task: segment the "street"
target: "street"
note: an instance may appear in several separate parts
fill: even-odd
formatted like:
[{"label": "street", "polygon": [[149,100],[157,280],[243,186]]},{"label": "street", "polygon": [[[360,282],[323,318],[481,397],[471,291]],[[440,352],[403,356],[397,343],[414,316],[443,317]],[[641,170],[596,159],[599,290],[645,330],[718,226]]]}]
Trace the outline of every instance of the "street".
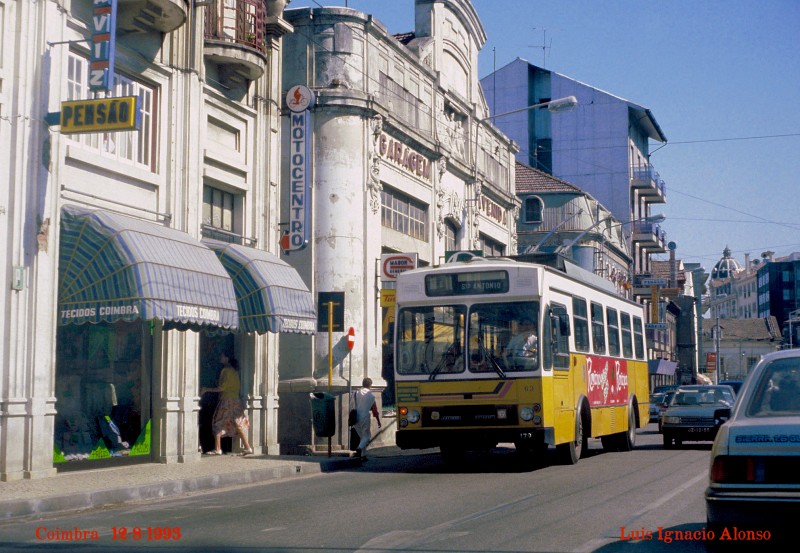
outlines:
[{"label": "street", "polygon": [[[436,450],[371,457],[362,467],[348,471],[275,482],[70,515],[0,524],[0,546],[4,551],[41,550],[76,551],[139,551],[147,549],[186,551],[351,552],[454,551],[520,552],[525,551],[706,551],[701,535],[705,527],[704,492],[710,443],[689,444],[678,449],[664,450],[654,423],[639,431],[636,449],[631,453],[605,453],[597,440],[590,440],[590,455],[574,466],[549,465],[534,469],[520,464],[511,447],[470,455],[461,467],[445,466]],[[65,541],[66,535],[84,534],[85,541]],[[699,532],[687,540],[686,531]]]}]

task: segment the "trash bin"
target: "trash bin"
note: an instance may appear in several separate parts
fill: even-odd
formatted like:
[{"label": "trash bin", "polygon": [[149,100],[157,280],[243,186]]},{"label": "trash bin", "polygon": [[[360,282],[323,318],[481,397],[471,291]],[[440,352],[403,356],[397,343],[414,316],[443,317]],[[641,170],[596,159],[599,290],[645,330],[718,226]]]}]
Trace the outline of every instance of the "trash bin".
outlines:
[{"label": "trash bin", "polygon": [[316,392],[311,394],[311,404],[314,433],[319,437],[332,437],[335,433],[335,397],[331,394],[323,392]]}]

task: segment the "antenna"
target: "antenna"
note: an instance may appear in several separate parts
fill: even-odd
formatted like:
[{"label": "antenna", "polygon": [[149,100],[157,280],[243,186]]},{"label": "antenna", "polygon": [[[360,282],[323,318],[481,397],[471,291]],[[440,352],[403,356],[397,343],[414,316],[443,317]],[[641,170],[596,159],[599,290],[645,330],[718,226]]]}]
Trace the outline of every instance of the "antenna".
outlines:
[{"label": "antenna", "polygon": [[[543,39],[541,45],[529,45],[529,47],[534,48],[541,48],[543,53],[543,57],[542,68],[546,68],[546,60],[547,50],[550,50],[552,46],[552,37],[550,40],[550,44],[547,44],[546,36],[547,32],[546,28],[543,29]],[[532,30],[536,31],[536,26]]]}]

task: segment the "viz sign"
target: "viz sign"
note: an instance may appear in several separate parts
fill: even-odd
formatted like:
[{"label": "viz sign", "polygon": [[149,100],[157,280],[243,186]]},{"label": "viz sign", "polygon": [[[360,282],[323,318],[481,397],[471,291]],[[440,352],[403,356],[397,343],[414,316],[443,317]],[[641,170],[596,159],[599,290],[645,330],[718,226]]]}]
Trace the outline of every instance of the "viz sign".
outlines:
[{"label": "viz sign", "polygon": [[65,134],[138,130],[141,125],[141,113],[138,96],[130,96],[115,98],[105,98],[62,102],[60,116],[60,133]]},{"label": "viz sign", "polygon": [[381,282],[388,282],[395,281],[398,275],[403,272],[417,268],[418,253],[407,253],[405,254],[381,254]]},{"label": "viz sign", "polygon": [[93,8],[91,26],[92,35],[90,49],[89,84],[89,91],[112,90],[114,85],[113,79],[114,71],[116,20],[118,0],[93,0]]},{"label": "viz sign", "polygon": [[628,369],[626,360],[587,356],[585,364],[588,399],[591,407],[613,405],[627,405],[629,391],[628,386]]},{"label": "viz sign", "polygon": [[305,248],[309,240],[309,184],[308,180],[309,166],[309,145],[308,134],[310,129],[308,108],[313,105],[314,97],[312,92],[306,87],[302,85],[297,85],[290,88],[286,96],[286,104],[290,111],[289,118],[290,122],[289,131],[289,180],[290,184],[289,205],[289,228],[287,238],[284,242],[284,250],[293,251]]}]

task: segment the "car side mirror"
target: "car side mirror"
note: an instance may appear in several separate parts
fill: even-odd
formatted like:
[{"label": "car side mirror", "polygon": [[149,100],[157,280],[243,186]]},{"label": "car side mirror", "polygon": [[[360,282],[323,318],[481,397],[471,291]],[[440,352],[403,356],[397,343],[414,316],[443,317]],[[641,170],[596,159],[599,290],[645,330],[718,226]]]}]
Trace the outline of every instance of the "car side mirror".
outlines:
[{"label": "car side mirror", "polygon": [[721,408],[714,411],[714,420],[715,426],[720,426],[726,422],[730,418],[731,414],[731,408]]}]

